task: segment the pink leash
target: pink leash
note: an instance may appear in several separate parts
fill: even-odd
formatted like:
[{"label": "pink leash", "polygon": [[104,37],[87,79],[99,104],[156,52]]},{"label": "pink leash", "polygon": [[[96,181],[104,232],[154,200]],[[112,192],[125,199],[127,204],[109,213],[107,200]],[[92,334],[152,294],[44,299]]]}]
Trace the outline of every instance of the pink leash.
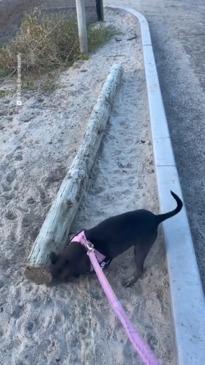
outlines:
[{"label": "pink leash", "polygon": [[95,253],[94,246],[88,241],[84,244],[87,249],[87,253],[101,285],[110,304],[123,326],[126,332],[129,339],[137,353],[139,354],[145,365],[160,365],[154,354],[148,345],[144,341],[138,333],[136,329],[129,319],[122,306],[112,289],[97,260]]}]

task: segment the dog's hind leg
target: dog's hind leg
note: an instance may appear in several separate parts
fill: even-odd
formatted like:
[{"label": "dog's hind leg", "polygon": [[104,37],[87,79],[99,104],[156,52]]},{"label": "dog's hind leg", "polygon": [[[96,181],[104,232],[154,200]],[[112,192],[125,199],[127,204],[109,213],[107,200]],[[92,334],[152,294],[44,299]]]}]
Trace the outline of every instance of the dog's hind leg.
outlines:
[{"label": "dog's hind leg", "polygon": [[123,286],[128,287],[134,284],[141,276],[143,272],[144,267],[144,263],[147,256],[156,237],[152,237],[154,238],[149,241],[140,245],[136,245],[134,248],[134,252],[135,258],[136,267],[135,271],[133,275],[127,279],[122,282]]}]

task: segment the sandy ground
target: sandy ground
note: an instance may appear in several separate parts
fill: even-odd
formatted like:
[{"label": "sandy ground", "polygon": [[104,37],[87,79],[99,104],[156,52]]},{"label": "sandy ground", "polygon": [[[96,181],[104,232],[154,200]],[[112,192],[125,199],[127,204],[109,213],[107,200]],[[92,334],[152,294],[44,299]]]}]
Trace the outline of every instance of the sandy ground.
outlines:
[{"label": "sandy ground", "polygon": [[[15,108],[15,98],[5,98],[0,101],[2,112],[0,143],[1,162],[0,167],[0,212],[1,216],[0,233],[1,244],[0,249],[0,364],[23,365],[31,364],[46,365],[63,364],[76,365],[111,365],[140,364],[136,357],[121,328],[110,309],[94,276],[80,279],[68,284],[62,284],[57,287],[36,286],[24,278],[23,271],[26,258],[65,173],[72,160],[81,141],[90,112],[111,65],[115,62],[122,62],[125,71],[121,88],[117,97],[102,146],[94,167],[89,191],[85,193],[79,211],[72,228],[73,232],[83,227],[90,227],[108,216],[137,208],[145,207],[157,212],[158,207],[147,106],[143,67],[139,31],[136,39],[130,41],[126,40],[136,34],[136,23],[130,16],[110,13],[106,15],[108,23],[115,23],[121,33],[91,57],[89,61],[79,62],[60,76],[58,89],[50,97],[30,92],[23,96],[23,107],[17,114]],[[170,312],[169,286],[162,240],[158,239],[146,262],[146,270],[142,278],[132,287],[127,289],[122,286],[122,280],[130,275],[134,269],[132,249],[114,261],[107,272],[110,281],[133,321],[158,355],[166,365],[176,364],[173,334]]]}]

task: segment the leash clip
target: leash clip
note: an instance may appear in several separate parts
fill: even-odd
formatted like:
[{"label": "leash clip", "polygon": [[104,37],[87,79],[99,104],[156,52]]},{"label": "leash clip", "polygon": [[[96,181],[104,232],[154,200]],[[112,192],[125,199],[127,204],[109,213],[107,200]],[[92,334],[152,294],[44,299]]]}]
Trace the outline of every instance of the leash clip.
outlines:
[{"label": "leash clip", "polygon": [[89,252],[94,252],[94,245],[90,242],[89,241],[86,243],[86,247]]}]

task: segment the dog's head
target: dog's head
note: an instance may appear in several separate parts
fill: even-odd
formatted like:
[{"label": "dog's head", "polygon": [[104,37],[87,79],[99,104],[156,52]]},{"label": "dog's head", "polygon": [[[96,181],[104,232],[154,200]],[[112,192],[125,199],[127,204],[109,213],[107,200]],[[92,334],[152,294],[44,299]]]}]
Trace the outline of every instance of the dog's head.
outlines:
[{"label": "dog's head", "polygon": [[85,248],[78,243],[73,242],[64,248],[61,252],[57,254],[51,251],[50,258],[50,263],[49,270],[51,273],[54,280],[62,281],[66,281],[73,277],[77,277],[82,274],[89,272],[90,265],[88,256],[87,256]]}]

